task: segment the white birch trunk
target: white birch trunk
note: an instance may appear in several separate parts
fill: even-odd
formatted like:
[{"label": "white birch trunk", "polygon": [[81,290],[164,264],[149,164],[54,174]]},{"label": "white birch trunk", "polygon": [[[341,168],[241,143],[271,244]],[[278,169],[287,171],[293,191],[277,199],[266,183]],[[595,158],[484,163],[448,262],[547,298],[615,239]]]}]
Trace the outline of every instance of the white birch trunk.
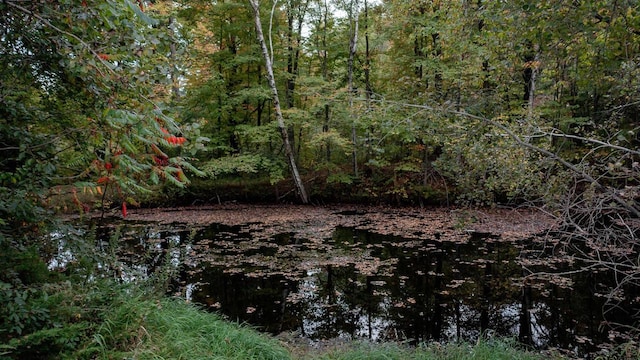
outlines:
[{"label": "white birch trunk", "polygon": [[249,0],[254,12],[254,17],[256,30],[258,41],[261,46],[266,68],[268,81],[270,87],[272,91],[274,108],[276,116],[278,127],[280,131],[284,146],[285,153],[288,161],[290,170],[301,202],[305,204],[309,203],[308,196],[301,178],[299,174],[291,146],[288,137],[287,131],[282,113],[273,70],[272,60],[269,54],[264,37],[259,12],[259,5],[258,0]]}]

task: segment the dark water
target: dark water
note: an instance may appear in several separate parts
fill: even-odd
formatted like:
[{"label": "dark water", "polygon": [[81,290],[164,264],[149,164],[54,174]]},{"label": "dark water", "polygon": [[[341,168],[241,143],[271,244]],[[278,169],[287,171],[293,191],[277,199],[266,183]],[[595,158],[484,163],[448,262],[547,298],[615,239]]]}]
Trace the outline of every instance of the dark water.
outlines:
[{"label": "dark water", "polygon": [[[613,284],[612,274],[603,271],[577,272],[561,277],[530,277],[531,271],[559,272],[572,270],[579,265],[550,255],[544,244],[531,239],[507,243],[485,234],[469,233],[463,240],[445,242],[427,235],[421,240],[411,240],[343,227],[335,229],[331,237],[319,242],[305,239],[294,233],[279,233],[266,240],[253,238],[251,225],[231,227],[216,224],[194,229],[178,224],[168,227],[155,224],[127,224],[121,231],[119,246],[120,261],[127,266],[122,275],[125,280],[146,276],[167,264],[177,273],[169,291],[225,315],[230,319],[248,323],[264,331],[277,334],[286,330],[310,339],[365,338],[374,340],[431,341],[475,341],[482,335],[511,337],[537,348],[557,347],[578,354],[593,352],[611,340],[605,321],[632,323],[633,308],[624,306],[603,316],[605,301],[602,290]],[[114,228],[103,228],[100,237],[103,247],[113,235]]]}]

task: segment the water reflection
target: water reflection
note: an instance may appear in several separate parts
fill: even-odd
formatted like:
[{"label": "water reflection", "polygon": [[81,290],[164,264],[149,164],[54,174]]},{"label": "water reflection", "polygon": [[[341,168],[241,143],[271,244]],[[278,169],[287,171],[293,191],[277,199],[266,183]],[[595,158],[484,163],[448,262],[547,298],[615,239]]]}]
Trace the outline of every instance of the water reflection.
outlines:
[{"label": "water reflection", "polygon": [[[440,241],[436,236],[415,240],[377,234],[352,228],[336,228],[331,238],[319,243],[300,238],[294,233],[275,234],[268,239],[253,236],[250,227],[213,225],[202,229],[162,228],[152,224],[139,224],[124,229],[120,250],[120,261],[134,266],[131,274],[151,273],[168,261],[178,271],[171,291],[240,322],[246,322],[268,332],[295,331],[310,339],[344,338],[366,338],[374,340],[400,340],[415,343],[426,341],[474,341],[484,334],[519,338],[521,342],[541,348],[552,347],[576,350],[580,353],[592,351],[608,340],[606,330],[601,326],[604,298],[597,296],[596,284],[607,284],[612,281],[605,272],[575,273],[567,281],[528,279],[521,262],[533,256],[538,260],[545,254],[532,250],[538,245],[530,239],[509,243],[485,234],[469,233],[467,237],[455,242]],[[570,264],[554,262],[554,270],[569,268]],[[613,312],[611,316],[621,320],[623,315]]]}]

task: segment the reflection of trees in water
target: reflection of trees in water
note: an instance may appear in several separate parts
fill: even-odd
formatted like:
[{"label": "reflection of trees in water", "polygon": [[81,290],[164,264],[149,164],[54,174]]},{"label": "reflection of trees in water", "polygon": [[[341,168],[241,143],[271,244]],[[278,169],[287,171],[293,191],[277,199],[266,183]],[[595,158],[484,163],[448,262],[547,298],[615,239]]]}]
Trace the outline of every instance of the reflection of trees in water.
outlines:
[{"label": "reflection of trees in water", "polygon": [[[180,271],[181,264],[189,262],[186,248],[190,242],[189,232],[178,228],[164,229],[155,224],[132,224],[109,226],[96,226],[96,244],[100,252],[104,254],[105,263],[101,264],[103,273],[113,272],[115,276],[126,282],[141,279],[145,279],[155,274],[165,272],[174,273]],[[167,282],[164,288],[170,287]],[[170,276],[168,280],[172,280]]]},{"label": "reflection of trees in water", "polygon": [[306,326],[304,330],[305,334],[311,338],[322,339],[337,337],[345,337],[349,338],[364,337],[372,339],[377,339],[380,328],[387,322],[379,317],[382,313],[380,308],[381,296],[373,293],[372,278],[358,273],[352,263],[344,266],[338,265],[325,265],[315,275],[313,282],[317,291],[304,300],[305,309],[303,313]]},{"label": "reflection of trees in water", "polygon": [[533,342],[538,347],[555,346],[561,348],[574,348],[579,353],[595,351],[611,341],[611,336],[616,335],[608,331],[609,322],[633,323],[633,318],[629,316],[628,297],[621,302],[612,313],[603,316],[603,312],[606,308],[607,294],[617,286],[616,271],[578,260],[580,255],[585,250],[570,251],[566,245],[557,246],[558,241],[550,242],[548,237],[542,246],[538,245],[523,256],[526,272],[525,283],[531,286],[533,297],[531,317]]},{"label": "reflection of trees in water", "polygon": [[221,268],[209,268],[203,270],[197,278],[198,288],[193,294],[193,300],[198,303],[210,305],[214,310],[220,309],[231,321],[247,322],[265,331],[274,333],[299,327],[300,320],[292,316],[286,310],[286,299],[290,292],[294,292],[298,289],[296,284],[282,275],[267,275],[255,276],[240,273],[228,274]]},{"label": "reflection of trees in water", "polygon": [[270,240],[254,239],[248,232],[240,233],[243,227],[206,229],[192,237],[187,231],[153,230],[142,227],[138,235],[128,234],[121,260],[143,265],[148,273],[168,262],[181,271],[174,286],[183,288],[190,284],[193,300],[225,314],[232,320],[247,322],[272,333],[300,329],[303,336],[316,339],[337,337],[423,341],[475,340],[484,334],[519,338],[521,342],[539,347],[553,346],[589,349],[589,342],[596,344],[606,340],[606,333],[599,330],[603,300],[596,295],[615,284],[606,272],[574,273],[568,283],[526,276],[522,264],[536,256],[540,264],[558,271],[570,269],[567,264],[547,264],[545,253],[533,248],[534,242],[506,243],[482,234],[472,234],[458,242],[430,240],[410,240],[346,228],[337,229],[332,239],[319,246],[312,246],[292,233],[277,234]]}]

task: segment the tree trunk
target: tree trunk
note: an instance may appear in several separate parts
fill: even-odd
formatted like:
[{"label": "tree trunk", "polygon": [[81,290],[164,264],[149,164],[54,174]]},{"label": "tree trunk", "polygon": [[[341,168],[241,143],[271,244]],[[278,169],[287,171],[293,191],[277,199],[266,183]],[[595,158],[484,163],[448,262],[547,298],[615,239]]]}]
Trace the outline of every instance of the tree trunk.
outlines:
[{"label": "tree trunk", "polygon": [[368,1],[366,0],[364,2],[364,10],[365,46],[365,66],[364,70],[365,80],[365,85],[367,105],[367,111],[371,111],[371,100],[373,92],[370,79],[371,59],[369,43],[368,22],[369,24],[368,11]]},{"label": "tree trunk", "polygon": [[[349,107],[353,117],[353,100],[354,92],[353,77],[354,63],[357,46],[358,26],[358,17],[359,7],[358,0],[354,0],[351,4],[350,14],[350,21],[352,25],[351,31],[352,31],[349,48],[348,69],[348,77]],[[357,150],[357,136],[355,119],[352,119],[352,143],[353,147],[352,156],[354,177],[358,178]]]},{"label": "tree trunk", "polygon": [[[328,81],[328,56],[327,37],[328,19],[328,15],[329,9],[327,0],[325,0],[324,3],[322,15],[322,26],[317,27],[322,29],[321,46],[322,50],[321,57],[321,66],[322,78],[324,81]],[[323,132],[329,132],[330,128],[330,107],[327,102],[324,107],[324,115]],[[331,142],[327,140],[326,143],[326,161],[328,164],[331,160]]]},{"label": "tree trunk", "polygon": [[297,3],[290,1],[287,5],[287,22],[288,26],[287,33],[287,70],[288,76],[286,80],[287,86],[287,90],[285,96],[287,109],[295,106],[294,94],[296,85],[296,80],[299,74],[299,69],[300,47],[302,36],[304,17],[307,11],[308,5],[308,1]]},{"label": "tree trunk", "polygon": [[305,204],[310,203],[303,183],[298,171],[293,152],[288,137],[287,131],[282,113],[272,65],[272,61],[269,54],[264,37],[259,12],[259,7],[258,0],[249,0],[254,12],[254,17],[257,37],[260,44],[265,62],[268,81],[270,87],[272,91],[274,108],[278,126],[283,142],[285,152],[289,165],[290,170],[301,202]]}]

